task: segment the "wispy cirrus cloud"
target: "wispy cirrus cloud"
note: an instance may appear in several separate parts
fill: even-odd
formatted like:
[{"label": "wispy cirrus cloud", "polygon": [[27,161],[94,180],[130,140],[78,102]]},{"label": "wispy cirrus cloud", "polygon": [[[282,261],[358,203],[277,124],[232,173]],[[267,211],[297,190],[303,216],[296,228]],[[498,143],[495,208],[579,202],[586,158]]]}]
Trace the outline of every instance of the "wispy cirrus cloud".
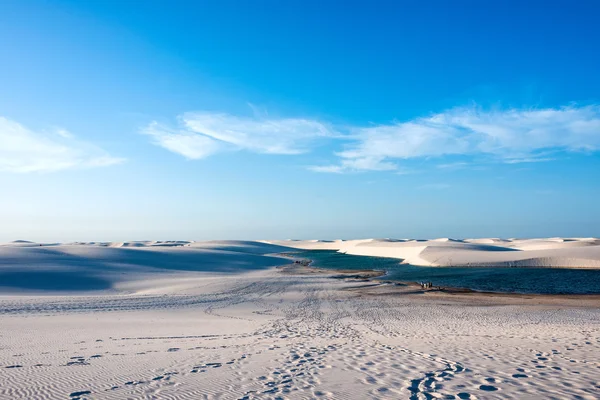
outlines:
[{"label": "wispy cirrus cloud", "polygon": [[142,133],[152,136],[154,144],[190,159],[201,159],[218,152],[232,150],[245,150],[257,153],[268,154],[294,155],[308,152],[317,144],[320,139],[336,137],[337,133],[326,124],[313,119],[291,118],[239,117],[223,113],[191,112],[178,116],[178,123],[176,127],[169,127],[153,122],[142,129]]},{"label": "wispy cirrus cloud", "polygon": [[418,189],[423,190],[443,190],[448,189],[452,186],[450,184],[442,183],[433,183],[429,184],[425,184],[418,187]]},{"label": "wispy cirrus cloud", "polygon": [[222,150],[223,146],[217,141],[208,136],[200,135],[194,132],[183,129],[171,128],[153,121],[141,131],[143,133],[152,137],[155,144],[172,152],[177,153],[189,159],[199,159],[207,157]]},{"label": "wispy cirrus cloud", "polygon": [[456,170],[465,168],[469,166],[469,163],[465,162],[453,162],[449,163],[445,163],[436,165],[436,168],[444,170]]},{"label": "wispy cirrus cloud", "polygon": [[51,172],[74,168],[87,168],[107,166],[122,163],[125,159],[111,156],[103,150],[92,144],[76,139],[69,131],[62,129],[56,129],[46,132],[35,132],[12,120],[0,116],[0,171],[21,173],[32,172]]},{"label": "wispy cirrus cloud", "polygon": [[544,157],[542,156],[539,155],[530,157],[514,158],[508,158],[503,161],[507,164],[513,164],[530,163],[547,162],[556,160],[556,158],[548,157]]},{"label": "wispy cirrus cloud", "polygon": [[516,163],[549,161],[553,159],[547,155],[554,152],[597,151],[600,147],[600,106],[592,105],[583,107],[571,106],[553,109],[546,109],[486,111],[474,108],[458,108],[423,118],[418,118],[411,121],[368,127],[356,127],[349,129],[352,140],[346,149],[337,153],[338,162],[324,167],[313,167],[314,171],[324,172],[330,171],[340,172],[356,170],[396,170],[398,160],[422,158],[426,159],[447,156],[482,156],[490,158],[497,162]]},{"label": "wispy cirrus cloud", "polygon": [[377,171],[383,171],[398,170],[398,167],[393,163],[385,161],[380,157],[358,157],[356,158],[342,159],[339,164],[320,166],[309,166],[308,169],[316,172],[343,173],[349,171],[360,171],[364,170]]},{"label": "wispy cirrus cloud", "polygon": [[[572,105],[561,108],[485,110],[474,107],[453,109],[408,121],[370,126],[339,126],[314,119],[300,118],[240,117],[225,113],[203,112],[192,112],[179,115],[176,126],[166,126],[154,122],[143,128],[142,133],[151,136],[154,144],[190,159],[201,159],[223,151],[244,150],[256,153],[294,155],[307,153],[327,140],[341,147],[333,152],[332,162],[322,165],[309,165],[308,170],[324,173],[342,173],[354,171],[393,171],[400,174],[407,167],[398,164],[405,160],[417,159],[425,163],[435,159],[437,168],[454,170],[469,167],[480,162],[513,164],[551,161],[564,152],[592,152],[600,149],[600,105],[582,106]],[[447,157],[460,157],[461,162],[448,162]]]}]

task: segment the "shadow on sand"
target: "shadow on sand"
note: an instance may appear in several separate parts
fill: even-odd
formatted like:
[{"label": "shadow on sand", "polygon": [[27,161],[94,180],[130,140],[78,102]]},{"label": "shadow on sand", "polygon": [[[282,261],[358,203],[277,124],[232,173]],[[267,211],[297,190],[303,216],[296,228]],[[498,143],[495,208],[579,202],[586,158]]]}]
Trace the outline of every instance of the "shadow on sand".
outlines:
[{"label": "shadow on sand", "polygon": [[93,276],[87,276],[84,274],[74,274],[69,272],[47,271],[29,271],[27,272],[14,272],[0,273],[0,286],[16,289],[42,291],[50,290],[55,291],[67,291],[71,292],[82,291],[105,290],[111,288],[111,281]]},{"label": "shadow on sand", "polygon": [[0,292],[5,291],[16,292],[20,290],[53,291],[83,291],[104,290],[112,288],[117,281],[136,280],[141,276],[160,276],[166,273],[187,272],[207,272],[231,274],[274,267],[289,263],[287,259],[265,255],[271,253],[289,250],[285,247],[258,243],[238,242],[223,242],[194,247],[152,247],[128,248],[76,245],[41,246],[35,247],[12,246],[0,247]]}]

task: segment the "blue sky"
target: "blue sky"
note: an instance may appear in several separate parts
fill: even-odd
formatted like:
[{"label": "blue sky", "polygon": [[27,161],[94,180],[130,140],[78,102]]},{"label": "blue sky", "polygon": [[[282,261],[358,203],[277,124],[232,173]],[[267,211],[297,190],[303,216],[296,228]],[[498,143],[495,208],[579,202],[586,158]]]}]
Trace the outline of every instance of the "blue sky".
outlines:
[{"label": "blue sky", "polygon": [[78,240],[276,238],[600,236],[600,59],[598,55],[600,3],[594,2],[431,1],[427,2],[283,1],[147,1],[64,1],[4,0],[0,5],[0,241],[19,239],[55,241]]}]

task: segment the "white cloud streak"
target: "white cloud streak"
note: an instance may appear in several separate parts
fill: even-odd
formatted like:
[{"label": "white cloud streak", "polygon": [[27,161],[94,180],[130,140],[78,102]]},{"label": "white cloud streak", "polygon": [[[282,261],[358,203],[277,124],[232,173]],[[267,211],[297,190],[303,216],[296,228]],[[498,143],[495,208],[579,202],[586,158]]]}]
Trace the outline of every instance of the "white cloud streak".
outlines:
[{"label": "white cloud streak", "polygon": [[142,133],[152,136],[154,144],[176,153],[180,154],[189,159],[202,159],[220,151],[235,150],[245,150],[257,153],[291,155],[306,153],[321,139],[335,137],[336,133],[330,127],[316,120],[294,118],[278,119],[238,117],[222,113],[195,112],[182,114],[178,119],[178,127],[170,128],[154,122],[142,129]]},{"label": "white cloud streak", "polygon": [[436,165],[436,168],[446,170],[456,170],[465,168],[469,166],[469,163],[465,162],[452,162],[454,163],[450,163],[440,164]]},{"label": "white cloud streak", "polygon": [[207,157],[221,150],[221,146],[218,141],[206,136],[197,134],[193,132],[179,129],[172,129],[156,122],[153,122],[143,129],[142,133],[152,136],[154,144],[162,147],[170,151],[181,155],[189,159],[199,159]]},{"label": "white cloud streak", "polygon": [[[457,108],[425,118],[419,118],[411,121],[370,127],[359,127],[351,128],[351,135],[354,140],[346,150],[336,153],[340,158],[339,163],[327,167],[333,171],[337,165],[337,172],[356,170],[389,170],[397,168],[395,161],[404,159],[423,158],[431,158],[455,155],[478,156],[488,156],[499,162],[514,163],[550,161],[549,153],[560,151],[571,152],[600,150],[600,105],[582,107],[571,106],[556,109],[485,111],[469,108]],[[319,171],[326,172],[326,168]]]},{"label": "white cloud streak", "polygon": [[67,169],[101,167],[117,164],[123,162],[123,158],[112,157],[103,150],[89,143],[78,140],[70,133],[62,128],[49,132],[35,132],[12,120],[0,116],[0,171],[20,173],[35,172],[52,172]]},{"label": "white cloud streak", "polygon": [[[600,105],[572,106],[549,109],[530,109],[484,110],[476,108],[457,108],[433,115],[404,122],[370,126],[350,126],[334,128],[329,124],[312,119],[295,118],[241,117],[223,113],[199,112],[186,113],[179,116],[177,126],[173,128],[154,122],[142,129],[142,133],[152,136],[154,144],[190,159],[201,159],[223,151],[244,150],[256,153],[292,155],[307,153],[326,139],[344,141],[342,149],[335,153],[335,161],[329,164],[308,166],[311,171],[326,173],[341,173],[355,171],[402,171],[399,161],[411,159],[442,159],[437,168],[457,169],[482,160],[512,164],[551,161],[559,152],[592,152],[600,149]],[[446,156],[466,156],[468,164],[444,163]]]},{"label": "white cloud streak", "polygon": [[450,184],[440,183],[434,183],[430,184],[427,184],[419,186],[418,189],[425,190],[443,190],[448,189],[452,186]]}]

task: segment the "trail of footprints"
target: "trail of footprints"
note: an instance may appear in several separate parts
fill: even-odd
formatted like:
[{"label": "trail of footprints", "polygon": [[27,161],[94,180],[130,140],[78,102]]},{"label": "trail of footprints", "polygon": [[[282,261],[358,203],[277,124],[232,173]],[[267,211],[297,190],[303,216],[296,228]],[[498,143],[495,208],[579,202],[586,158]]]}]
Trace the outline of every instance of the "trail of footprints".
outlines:
[{"label": "trail of footprints", "polygon": [[[432,355],[413,351],[404,348],[380,344],[367,349],[351,342],[352,351],[346,350],[338,359],[351,370],[361,371],[365,375],[364,384],[376,386],[372,392],[373,398],[399,396],[402,388],[408,389],[411,400],[440,398],[453,399],[474,399],[485,394],[500,390],[501,379],[490,377],[482,378],[479,386],[456,393],[445,393],[444,383],[453,379],[456,375],[471,372],[461,364]],[[333,394],[319,390],[320,376],[323,370],[331,367],[326,359],[343,345],[331,345],[324,347],[309,346],[305,344],[295,344],[290,349],[286,359],[268,375],[259,376],[257,380],[261,383],[263,389],[248,391],[241,396],[239,400],[248,400],[262,398],[284,398],[300,390],[304,394],[310,393],[313,398],[331,398]],[[419,357],[441,365],[442,368],[426,373],[422,376],[408,380],[401,378],[410,375],[411,371],[404,371],[397,380],[377,370],[378,364],[391,363],[392,368],[402,368],[393,364],[394,355],[405,353],[413,357]],[[529,379],[547,369],[562,371],[563,367],[557,366],[555,358],[569,362],[588,362],[567,357],[561,351],[554,349],[552,353],[536,352],[532,350],[534,357],[531,361],[532,368],[516,368],[512,378],[518,380]],[[240,357],[222,362],[207,362],[194,365],[188,372],[195,374],[207,373],[214,369],[232,365],[247,359],[252,354],[242,354]],[[164,373],[150,379],[129,381],[120,386],[111,387],[105,390],[118,390],[125,387],[162,383],[168,384],[179,373],[174,371]],[[77,356],[70,357],[65,366],[84,366],[103,355],[94,355],[89,357]],[[68,394],[72,400],[83,400],[93,393],[88,390],[80,390]],[[170,347],[164,351],[171,352],[181,351],[182,348]],[[266,350],[282,349],[275,344]],[[194,347],[186,350],[202,349],[208,347]],[[5,368],[17,368],[23,366],[15,365]],[[571,349],[577,344],[572,344],[565,348]],[[600,364],[595,364],[595,368],[600,368]],[[589,340],[586,344],[592,344]]]},{"label": "trail of footprints", "polygon": [[293,392],[300,391],[305,395],[310,392],[314,398],[328,397],[332,394],[320,391],[316,388],[320,383],[319,375],[322,369],[332,368],[323,361],[325,357],[328,353],[337,349],[335,345],[330,345],[326,347],[320,348],[312,346],[298,345],[291,349],[287,358],[283,363],[281,367],[275,369],[270,375],[257,377],[262,382],[264,387],[262,390],[252,391],[247,392],[238,400],[262,399],[266,396],[271,397],[276,399],[285,397]]},{"label": "trail of footprints", "polygon": [[[148,379],[131,380],[119,385],[104,389],[104,391],[114,391],[130,387],[145,385],[172,384],[172,379],[181,372],[173,371],[162,373],[152,378]],[[193,366],[188,372],[193,374],[209,372],[211,369],[215,369],[234,364],[246,359],[249,355],[243,353],[240,357],[224,362],[213,362],[199,363]],[[98,357],[93,356],[89,358],[85,358],[80,356],[71,357],[74,361],[67,362],[64,366],[85,365],[90,365],[88,361]],[[88,396],[94,394],[89,390],[79,390],[69,394],[70,400],[85,400]],[[215,348],[199,346],[187,350],[210,349]],[[166,352],[176,352],[182,349],[173,347],[167,349]],[[145,354],[152,351],[146,351],[138,354]]]}]

